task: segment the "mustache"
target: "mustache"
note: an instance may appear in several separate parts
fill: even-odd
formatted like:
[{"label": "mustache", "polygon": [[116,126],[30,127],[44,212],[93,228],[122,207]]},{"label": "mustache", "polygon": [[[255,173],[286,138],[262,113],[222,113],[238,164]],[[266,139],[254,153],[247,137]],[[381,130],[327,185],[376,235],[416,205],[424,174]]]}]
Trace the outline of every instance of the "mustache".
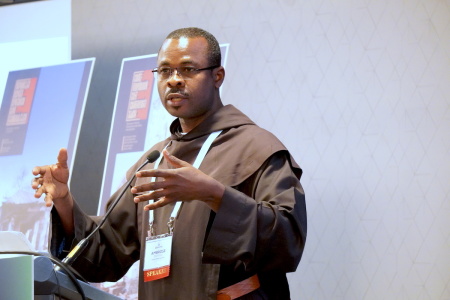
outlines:
[{"label": "mustache", "polygon": [[179,88],[172,88],[166,92],[165,95],[166,97],[171,94],[179,94],[185,97],[188,97],[189,95],[190,94],[183,91]]}]

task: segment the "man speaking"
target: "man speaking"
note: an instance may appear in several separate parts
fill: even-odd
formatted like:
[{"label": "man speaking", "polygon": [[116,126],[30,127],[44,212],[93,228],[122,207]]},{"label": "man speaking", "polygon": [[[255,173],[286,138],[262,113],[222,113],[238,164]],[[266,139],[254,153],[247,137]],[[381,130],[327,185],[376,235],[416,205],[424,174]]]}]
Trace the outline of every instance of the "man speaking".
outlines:
[{"label": "man speaking", "polygon": [[[220,46],[214,36],[200,28],[181,28],[167,35],[158,53],[157,67],[153,72],[156,78],[161,101],[166,110],[177,119],[170,126],[171,136],[154,146],[128,170],[127,179],[131,181],[131,188],[123,187],[112,196],[108,205],[114,204],[114,208],[106,219],[88,216],[82,212],[70,192],[67,184],[69,176],[66,150],[61,148],[56,164],[33,168],[35,178],[32,184],[36,199],[45,194],[46,205],[53,205],[51,242],[50,249],[53,255],[61,259],[81,240],[87,236],[102,222],[101,227],[90,238],[86,247],[73,263],[73,267],[88,280],[94,282],[115,281],[121,278],[136,260],[140,260],[139,279],[139,299],[291,299],[286,273],[296,271],[305,245],[307,225],[304,192],[299,181],[302,171],[283,144],[271,133],[259,127],[235,107],[222,104],[219,89],[225,78],[225,71],[221,64]],[[156,161],[146,164],[146,159],[155,149],[162,153]]]}]

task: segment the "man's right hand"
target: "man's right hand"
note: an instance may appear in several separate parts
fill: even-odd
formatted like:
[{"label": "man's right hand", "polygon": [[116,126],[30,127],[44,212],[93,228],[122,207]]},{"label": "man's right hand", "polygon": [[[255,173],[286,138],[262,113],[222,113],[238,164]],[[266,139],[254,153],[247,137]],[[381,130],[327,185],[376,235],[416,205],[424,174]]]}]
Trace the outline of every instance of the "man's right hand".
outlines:
[{"label": "man's right hand", "polygon": [[69,176],[69,171],[67,163],[68,156],[67,149],[63,148],[59,151],[56,164],[34,167],[32,171],[33,175],[38,176],[32,180],[32,187],[35,191],[34,198],[40,198],[45,193],[45,202],[47,207],[50,207],[54,201],[58,202],[61,198],[68,198],[69,194],[68,182]]},{"label": "man's right hand", "polygon": [[73,199],[69,192],[68,182],[69,176],[69,171],[67,163],[68,156],[67,149],[61,148],[58,155],[56,164],[34,167],[32,171],[33,175],[38,176],[32,180],[32,188],[36,190],[34,196],[39,199],[45,193],[45,202],[47,207],[49,207],[53,204],[59,214],[63,228],[67,236],[71,236],[74,231],[73,206],[74,204]]}]

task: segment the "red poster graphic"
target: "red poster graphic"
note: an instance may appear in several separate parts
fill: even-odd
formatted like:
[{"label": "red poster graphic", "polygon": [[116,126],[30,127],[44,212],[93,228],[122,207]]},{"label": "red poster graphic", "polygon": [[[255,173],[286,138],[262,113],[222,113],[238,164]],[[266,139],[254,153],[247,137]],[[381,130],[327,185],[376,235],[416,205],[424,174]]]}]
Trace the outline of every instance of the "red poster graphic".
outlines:
[{"label": "red poster graphic", "polygon": [[142,71],[137,71],[133,73],[133,77],[129,99],[128,106],[126,121],[128,122],[133,121],[147,120],[151,94],[153,83],[153,75],[151,70],[146,70]]},{"label": "red poster graphic", "polygon": [[130,91],[128,98],[128,103],[125,118],[125,133],[122,137],[121,146],[121,151],[128,152],[143,148],[143,139],[139,140],[139,136],[145,136],[145,128],[147,124],[151,98],[154,77],[151,70],[139,70],[133,72],[131,76]]},{"label": "red poster graphic", "polygon": [[35,78],[30,78],[18,79],[15,84],[13,95],[6,123],[6,126],[27,125],[31,111],[31,108],[34,96],[37,80],[36,76]]}]

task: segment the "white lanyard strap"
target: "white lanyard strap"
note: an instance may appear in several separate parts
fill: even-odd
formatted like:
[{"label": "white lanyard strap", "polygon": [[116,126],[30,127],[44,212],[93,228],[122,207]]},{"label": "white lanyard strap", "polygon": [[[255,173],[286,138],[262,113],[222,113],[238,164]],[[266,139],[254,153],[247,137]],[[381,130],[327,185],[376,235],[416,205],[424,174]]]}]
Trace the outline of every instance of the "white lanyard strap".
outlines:
[{"label": "white lanyard strap", "polygon": [[[192,166],[198,169],[216,137],[223,131],[219,130],[210,134],[206,140],[203,144]],[[173,222],[177,215],[183,201],[177,201],[173,210],[170,217],[169,223],[169,234],[173,229]],[[149,221],[150,227],[152,227],[154,218],[153,214],[153,210],[149,210]],[[155,162],[154,169],[158,168],[162,158],[162,154]],[[155,182],[155,177],[151,177],[151,182]],[[152,228],[150,228],[149,236],[152,233]],[[163,150],[167,148],[168,145],[166,145]]]},{"label": "white lanyard strap", "polygon": [[219,131],[217,131],[210,134],[207,139],[203,144],[198,154],[194,163],[193,162],[193,167],[197,168],[198,169],[203,160],[216,137],[223,131],[221,130]]}]

